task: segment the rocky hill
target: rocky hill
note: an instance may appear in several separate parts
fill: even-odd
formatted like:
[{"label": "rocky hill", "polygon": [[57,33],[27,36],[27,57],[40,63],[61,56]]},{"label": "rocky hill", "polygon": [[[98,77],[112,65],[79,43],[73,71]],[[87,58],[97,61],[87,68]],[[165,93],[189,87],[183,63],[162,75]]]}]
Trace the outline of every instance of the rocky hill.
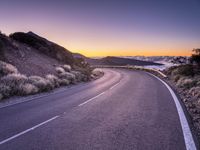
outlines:
[{"label": "rocky hill", "polygon": [[25,33],[19,32],[7,36],[0,33],[0,100],[8,98],[12,96],[18,96],[29,95],[52,90],[59,87],[86,81],[97,78],[102,75],[102,72],[97,71],[93,71],[89,64],[82,58],[74,57],[72,53],[63,47],[56,44],[31,32]]},{"label": "rocky hill", "polygon": [[43,76],[50,73],[55,73],[55,66],[63,65],[64,64],[68,64],[73,67],[81,65],[80,63],[76,61],[71,52],[63,47],[56,44],[46,39],[39,36],[32,32],[25,33],[21,32],[17,32],[17,33],[12,34],[9,36],[3,35],[5,34],[0,34],[0,60],[4,61],[13,65],[22,73],[28,75],[36,75]]}]

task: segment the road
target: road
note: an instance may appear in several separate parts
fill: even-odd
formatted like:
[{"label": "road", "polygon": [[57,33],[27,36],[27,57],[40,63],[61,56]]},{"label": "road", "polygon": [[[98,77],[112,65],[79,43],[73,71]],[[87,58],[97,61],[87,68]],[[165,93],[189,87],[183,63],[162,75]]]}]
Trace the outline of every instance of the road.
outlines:
[{"label": "road", "polygon": [[170,92],[164,84],[156,78],[144,72],[115,69],[104,69],[105,75],[98,80],[79,85],[76,85],[63,91],[26,102],[6,107],[0,109],[0,150],[152,150],[166,150],[164,149],[174,150],[195,149],[195,147],[187,147],[187,142],[184,137],[184,133],[176,106],[173,98]]}]

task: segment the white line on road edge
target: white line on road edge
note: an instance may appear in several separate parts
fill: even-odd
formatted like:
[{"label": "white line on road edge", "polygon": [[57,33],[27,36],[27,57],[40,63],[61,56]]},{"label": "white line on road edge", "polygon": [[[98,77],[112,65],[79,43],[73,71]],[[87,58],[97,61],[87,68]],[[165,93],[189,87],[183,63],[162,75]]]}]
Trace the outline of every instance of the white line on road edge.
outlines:
[{"label": "white line on road edge", "polygon": [[78,105],[79,106],[85,105],[87,103],[95,99],[96,98],[97,98],[105,93],[106,92],[103,92],[94,97]]},{"label": "white line on road edge", "polygon": [[39,124],[33,127],[26,130],[15,135],[0,142],[0,146],[1,145],[16,138],[29,132],[47,123],[54,120],[60,116],[56,116],[54,117]]},{"label": "white line on road edge", "polygon": [[148,73],[149,74],[153,76],[163,83],[168,89],[173,98],[178,112],[181,125],[184,137],[186,149],[189,150],[195,150],[197,149],[192,135],[190,128],[185,115],[183,111],[182,107],[177,97],[174,92],[169,85],[162,80],[156,76],[152,74]]}]

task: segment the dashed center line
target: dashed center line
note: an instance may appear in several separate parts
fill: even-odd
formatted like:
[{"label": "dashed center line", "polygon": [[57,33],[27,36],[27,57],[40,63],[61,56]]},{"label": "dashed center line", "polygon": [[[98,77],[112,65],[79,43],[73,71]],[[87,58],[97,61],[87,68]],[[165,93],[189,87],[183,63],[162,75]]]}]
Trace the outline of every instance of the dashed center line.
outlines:
[{"label": "dashed center line", "polygon": [[113,86],[109,88],[111,90],[120,84],[120,82],[119,82]]},{"label": "dashed center line", "polygon": [[9,141],[13,140],[14,139],[27,133],[45,124],[54,120],[60,116],[56,116],[52,118],[41,123],[26,130],[17,134],[10,137],[0,142],[0,146],[1,145],[8,142]]},{"label": "dashed center line", "polygon": [[[82,106],[95,99],[106,93],[106,91],[103,92],[94,97],[89,99],[90,100],[87,100],[84,102],[78,105],[78,106]],[[116,87],[118,85],[120,85],[118,84],[122,81],[120,80],[119,82],[108,89],[107,91],[112,89]]]},{"label": "dashed center line", "polygon": [[[54,120],[59,117],[61,117],[57,115],[57,116],[51,118],[43,122],[28,129],[12,136],[2,141],[0,141],[0,145],[1,145],[10,141],[27,133],[34,130],[39,127]],[[104,94],[105,94],[106,91],[103,92],[92,98],[91,98],[88,100],[78,105],[78,106],[82,106],[95,99],[99,97]],[[107,91],[112,89],[116,87],[118,84],[119,86],[120,80],[119,82],[108,89]],[[66,112],[62,113],[65,114],[66,114]]]},{"label": "dashed center line", "polygon": [[105,93],[106,92],[103,92],[94,97],[78,105],[79,106],[80,106],[84,105],[93,100],[96,98],[97,98]]}]

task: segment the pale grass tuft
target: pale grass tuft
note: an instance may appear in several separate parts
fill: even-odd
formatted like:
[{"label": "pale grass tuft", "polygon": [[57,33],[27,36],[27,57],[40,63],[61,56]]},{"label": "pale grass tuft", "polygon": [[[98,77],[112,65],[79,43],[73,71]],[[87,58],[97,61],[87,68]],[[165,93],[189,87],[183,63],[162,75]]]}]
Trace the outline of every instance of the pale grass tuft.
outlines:
[{"label": "pale grass tuft", "polygon": [[59,87],[59,83],[58,79],[59,81],[58,77],[54,76],[56,75],[49,74],[47,76],[46,74],[46,79],[50,81],[51,84],[55,87]]},{"label": "pale grass tuft", "polygon": [[69,65],[65,65],[67,64],[63,65],[63,67],[66,72],[70,72],[71,70],[71,66]]},{"label": "pale grass tuft", "polygon": [[2,61],[0,61],[0,77],[3,76],[10,74],[14,74],[13,73],[17,74],[18,72],[17,68],[12,65],[8,63],[6,63]]},{"label": "pale grass tuft", "polygon": [[190,79],[190,78],[183,77],[179,79],[176,84],[179,88],[180,87],[187,89],[192,87],[195,86],[196,83],[195,80]]},{"label": "pale grass tuft", "polygon": [[37,76],[30,76],[29,78],[29,82],[36,86],[37,88],[38,86],[39,91],[46,91],[50,90],[54,88],[54,84],[53,86],[50,81],[44,78]]},{"label": "pale grass tuft", "polygon": [[20,84],[19,87],[19,94],[22,95],[28,95],[37,93],[39,90],[35,85],[28,83],[24,83],[26,84]]},{"label": "pale grass tuft", "polygon": [[56,67],[56,72],[59,74],[64,73],[66,71],[61,67]]}]

